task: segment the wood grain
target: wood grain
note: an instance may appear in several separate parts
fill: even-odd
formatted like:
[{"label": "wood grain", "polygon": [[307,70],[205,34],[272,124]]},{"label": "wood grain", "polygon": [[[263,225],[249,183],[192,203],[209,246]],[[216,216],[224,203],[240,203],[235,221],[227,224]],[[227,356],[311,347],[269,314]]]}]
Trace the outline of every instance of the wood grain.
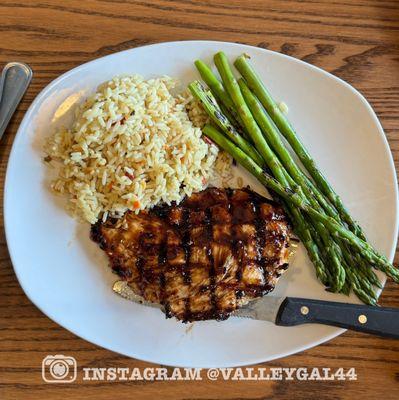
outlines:
[{"label": "wood grain", "polygon": [[[34,78],[0,145],[0,180],[3,185],[9,151],[18,126],[26,110],[39,91],[62,73],[84,62],[118,51],[161,41],[196,39],[220,40],[244,43],[282,52],[316,65],[344,79],[362,92],[373,106],[385,130],[398,169],[399,165],[399,1],[390,0],[374,1],[328,0],[247,1],[179,0],[133,1],[125,0],[71,0],[57,1],[1,0],[0,5],[0,66],[9,61],[19,60],[29,63],[34,71]],[[121,356],[88,343],[56,325],[31,304],[16,280],[8,254],[1,217],[0,238],[0,399],[126,398],[151,399],[264,399],[271,398],[292,399],[351,399],[356,397],[394,399],[399,397],[399,342],[349,332],[316,348],[261,366],[356,368],[359,380],[319,382],[310,381],[264,382],[213,382],[206,379],[199,382],[94,382],[54,385],[43,383],[41,376],[41,360],[48,354],[66,353],[75,356],[80,366],[146,367],[150,364]],[[381,305],[399,307],[399,288],[388,282],[381,299]]]}]

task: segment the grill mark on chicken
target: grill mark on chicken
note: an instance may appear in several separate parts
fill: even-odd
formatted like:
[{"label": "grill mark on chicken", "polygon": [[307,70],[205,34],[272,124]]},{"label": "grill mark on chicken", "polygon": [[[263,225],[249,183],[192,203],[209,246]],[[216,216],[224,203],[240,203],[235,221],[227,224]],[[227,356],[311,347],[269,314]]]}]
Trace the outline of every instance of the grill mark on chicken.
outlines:
[{"label": "grill mark on chicken", "polygon": [[[238,248],[237,249],[238,245],[235,235],[234,231],[232,231],[231,236],[232,234],[231,243],[232,255],[235,260],[236,258],[239,264],[240,262]],[[228,200],[228,205],[227,209],[230,216],[234,215],[233,214],[233,205],[231,199],[233,194],[233,190],[229,188],[227,190],[226,188],[226,193]],[[235,301],[236,303],[242,298],[244,294],[242,290],[237,290],[233,292],[235,296]],[[236,271],[236,279],[240,280],[240,276],[239,275]]]},{"label": "grill mark on chicken", "polygon": [[210,286],[210,294],[212,307],[212,311],[214,314],[218,314],[218,309],[216,293],[216,274],[213,255],[212,251],[213,229],[212,213],[209,208],[205,210],[205,226],[208,244],[207,249],[207,254],[210,264],[209,272]]},{"label": "grill mark on chicken", "polygon": [[168,268],[167,261],[167,249],[166,245],[167,245],[166,239],[164,234],[159,251],[158,258],[158,264],[161,270],[159,279],[160,291],[160,304],[164,305],[165,309],[166,310],[167,310],[169,306],[168,305],[167,298],[165,293],[166,281],[165,277],[165,273],[164,271]]},{"label": "grill mark on chicken", "polygon": [[242,260],[241,243],[238,237],[234,228],[234,221],[235,223],[234,217],[236,214],[235,205],[232,199],[234,192],[232,189],[229,189],[227,194],[229,199],[229,205],[228,210],[231,216],[232,230],[231,234],[232,236],[232,244],[234,251],[234,256],[237,258],[238,266],[236,273],[236,279],[239,283],[242,277],[242,270],[241,268],[242,264]]},{"label": "grill mark on chicken", "polygon": [[256,244],[258,252],[257,259],[258,265],[262,268],[265,281],[267,278],[267,272],[265,268],[266,262],[259,249],[263,249],[265,245],[266,241],[265,234],[265,226],[264,219],[261,217],[259,203],[256,197],[252,192],[251,195],[251,199],[254,205],[255,215],[255,223],[254,223],[256,231]]},{"label": "grill mark on chicken", "polygon": [[183,229],[182,246],[184,250],[185,254],[186,266],[187,267],[182,269],[182,273],[184,281],[186,284],[190,284],[191,279],[190,275],[190,271],[191,245],[192,245],[190,237],[189,221],[190,217],[190,212],[189,208],[184,210],[183,218],[183,222],[184,226]]},{"label": "grill mark on chicken", "polygon": [[99,222],[91,227],[91,236],[108,255],[111,267],[123,279],[127,280],[132,289],[146,300],[164,305],[167,317],[174,316],[184,321],[227,318],[233,310],[273,290],[280,275],[288,266],[287,262],[290,231],[288,221],[280,206],[247,189],[237,190],[212,188],[188,197],[179,205],[163,206],[138,214],[128,212],[122,219],[108,219],[105,223]]},{"label": "grill mark on chicken", "polygon": [[135,265],[138,271],[139,275],[139,287],[140,295],[143,296],[144,294],[144,288],[145,284],[143,268],[145,263],[145,260],[139,255],[136,260],[136,264]]},{"label": "grill mark on chicken", "polygon": [[[191,260],[190,261],[191,255],[191,243],[189,226],[190,214],[190,209],[184,209],[183,216],[183,227],[182,246],[184,250],[185,256],[185,267],[182,268],[181,272],[183,279],[184,284],[189,285],[191,282],[190,266]],[[190,317],[190,297],[186,297],[184,304],[184,319],[189,321]]]}]

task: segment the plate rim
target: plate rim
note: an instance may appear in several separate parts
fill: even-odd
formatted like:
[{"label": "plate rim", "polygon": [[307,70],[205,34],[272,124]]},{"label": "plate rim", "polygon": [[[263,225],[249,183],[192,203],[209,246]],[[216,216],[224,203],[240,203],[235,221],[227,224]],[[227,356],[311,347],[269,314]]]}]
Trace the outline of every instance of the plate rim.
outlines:
[{"label": "plate rim", "polygon": [[[396,238],[392,243],[388,258],[392,262],[397,246],[399,222],[399,195],[397,181],[397,173],[389,143],[382,126],[375,112],[362,93],[344,80],[321,68],[294,57],[271,50],[255,46],[233,42],[213,40],[182,40],[178,41],[166,41],[139,46],[113,53],[88,61],[69,70],[47,84],[36,96],[28,108],[20,123],[14,138],[7,162],[4,187],[4,196],[3,201],[5,238],[12,265],[19,284],[30,301],[45,315],[59,325],[73,334],[95,345],[125,356],[152,363],[160,363],[155,358],[129,355],[113,348],[115,346],[100,344],[97,340],[86,338],[86,335],[79,333],[77,329],[71,329],[64,323],[59,322],[59,318],[51,313],[44,311],[40,305],[34,300],[34,296],[29,292],[29,288],[21,282],[20,273],[14,262],[15,258],[14,251],[9,243],[9,227],[11,223],[9,215],[10,201],[8,188],[10,184],[9,174],[11,162],[17,149],[19,140],[23,137],[25,126],[34,114],[35,108],[52,88],[75,73],[82,71],[86,68],[116,55],[133,52],[138,49],[182,44],[218,44],[250,49],[272,54],[301,64],[306,64],[309,68],[334,80],[348,89],[360,99],[375,123],[389,161],[390,171],[394,180],[395,207],[394,214]],[[246,361],[213,365],[209,363],[203,366],[199,364],[185,365],[177,363],[165,364],[180,367],[212,368],[217,367],[238,367],[260,363],[278,359],[310,349],[328,341],[344,333],[347,329],[337,328],[333,332],[309,344],[298,346],[286,352],[282,352],[278,356],[262,357],[247,357]]]}]

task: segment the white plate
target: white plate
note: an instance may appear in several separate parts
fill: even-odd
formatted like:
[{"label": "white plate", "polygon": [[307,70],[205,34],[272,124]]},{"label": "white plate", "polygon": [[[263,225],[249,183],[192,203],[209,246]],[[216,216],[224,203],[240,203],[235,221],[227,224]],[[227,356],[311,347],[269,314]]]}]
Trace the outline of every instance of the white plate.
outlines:
[{"label": "white plate", "polygon": [[[166,320],[160,311],[129,302],[113,294],[111,287],[116,278],[107,267],[105,256],[88,237],[89,226],[77,223],[64,212],[59,201],[46,188],[48,171],[42,160],[41,146],[44,138],[58,126],[69,121],[75,105],[80,102],[101,83],[118,74],[139,73],[147,77],[165,74],[180,78],[185,84],[198,76],[192,62],[199,57],[209,62],[216,51],[224,50],[232,60],[243,52],[247,52],[276,99],[283,100],[289,105],[289,118],[323,170],[354,216],[358,219],[376,248],[392,259],[395,247],[398,217],[396,175],[391,155],[381,126],[369,104],[357,91],[341,80],[313,66],[277,53],[243,45],[219,42],[192,41],[165,43],[128,50],[87,63],[61,76],[44,89],[31,106],[21,124],[11,152],[6,178],[4,207],[7,240],[12,261],[20,283],[30,300],[53,320],[82,338],[111,350],[143,360],[170,365],[198,367],[236,366],[276,359],[311,347],[337,336],[344,330],[326,326],[312,325],[291,328],[277,327],[270,323],[232,318],[224,322],[209,321],[195,323],[192,329],[173,319]],[[295,261],[281,280],[274,294],[309,297],[328,300],[347,301],[347,297],[327,293],[317,279],[304,251],[301,247]]]}]

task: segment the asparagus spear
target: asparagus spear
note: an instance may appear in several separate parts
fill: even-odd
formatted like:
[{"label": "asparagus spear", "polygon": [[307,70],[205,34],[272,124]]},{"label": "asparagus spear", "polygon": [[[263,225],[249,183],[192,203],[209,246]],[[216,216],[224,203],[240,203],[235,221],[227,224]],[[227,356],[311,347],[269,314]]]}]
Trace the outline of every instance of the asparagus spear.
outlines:
[{"label": "asparagus spear", "polygon": [[346,273],[348,274],[351,284],[352,289],[359,299],[363,301],[365,303],[371,305],[376,305],[377,300],[373,290],[364,285],[347,265],[345,265]]},{"label": "asparagus spear", "polygon": [[244,125],[256,148],[266,162],[273,173],[281,174],[281,170],[277,162],[276,158],[271,156],[271,150],[252,116],[250,111],[245,102],[237,82],[231,71],[226,57],[224,53],[221,52],[216,54],[214,58],[216,66],[222,78],[223,83],[235,106],[244,124]]},{"label": "asparagus spear", "polygon": [[347,249],[347,248],[343,242],[338,240],[337,242],[340,246],[340,250],[342,254],[344,260],[343,265],[345,269],[346,273],[349,277],[353,287],[363,291],[365,293],[370,297],[370,301],[377,302],[377,297],[371,284],[366,276],[362,274],[362,271],[358,268],[353,268],[353,258],[351,254]]},{"label": "asparagus spear", "polygon": [[232,118],[237,124],[242,125],[242,122],[236,110],[233,102],[228,93],[224,89],[221,83],[213,73],[207,64],[200,60],[196,60],[195,64],[202,78],[218,101],[223,104]]},{"label": "asparagus spear", "polygon": [[[301,213],[297,212],[298,213],[289,213],[294,223],[294,230],[297,235],[304,245],[306,249],[310,259],[315,268],[317,278],[326,286],[330,285],[330,283],[333,280],[326,267],[325,262],[320,254],[319,248],[314,237],[312,237],[312,233],[307,222]],[[292,210],[292,207],[288,208]]]},{"label": "asparagus spear", "polygon": [[259,77],[248,61],[246,55],[239,56],[234,64],[244,78],[248,85],[254,92],[258,98],[291,146],[320,189],[337,209],[342,219],[347,223],[349,227],[360,239],[365,240],[364,234],[361,228],[352,218],[346,209],[340,198],[335,192],[324,176],[318,168],[315,162],[307,150],[298,137],[295,131],[290,124],[275,102]]},{"label": "asparagus spear", "polygon": [[206,92],[205,89],[199,81],[194,81],[189,85],[189,89],[193,95],[200,101],[203,107],[214,123],[231,139],[246,153],[260,165],[264,165],[264,161],[253,146],[244,139],[231,124],[218,107],[216,101],[211,94]]},{"label": "asparagus spear", "polygon": [[[292,205],[288,204],[279,198],[277,198],[280,203],[282,203],[283,207],[293,223],[294,231],[301,241],[306,249],[310,259],[314,265],[317,277],[325,286],[329,286],[332,281],[332,277],[327,268],[320,252],[320,244],[314,231],[313,228],[300,212],[296,209],[293,209]],[[292,179],[285,170],[286,178],[289,183]],[[262,171],[268,172],[267,166]],[[275,198],[278,196],[271,196]]]},{"label": "asparagus spear", "polygon": [[355,261],[357,264],[361,275],[366,277],[372,285],[373,285],[381,289],[383,288],[383,287],[379,279],[375,273],[365,261],[358,253],[354,257]]}]

